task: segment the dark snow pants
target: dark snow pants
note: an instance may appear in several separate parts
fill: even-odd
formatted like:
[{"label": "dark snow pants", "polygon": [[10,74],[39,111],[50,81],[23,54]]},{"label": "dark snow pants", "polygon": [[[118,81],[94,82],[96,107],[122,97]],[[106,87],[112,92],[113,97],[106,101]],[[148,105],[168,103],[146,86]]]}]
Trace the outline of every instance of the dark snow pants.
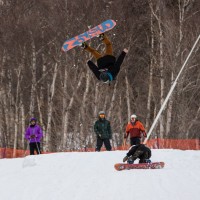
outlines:
[{"label": "dark snow pants", "polygon": [[36,150],[37,154],[41,154],[40,145],[40,143],[38,142],[34,142],[29,144],[30,150],[30,155],[34,155],[34,151]]},{"label": "dark snow pants", "polygon": [[103,144],[103,142],[107,151],[111,151],[112,147],[111,148],[110,140],[108,139],[102,139],[98,137],[97,139],[97,143],[95,151],[100,151]]},{"label": "dark snow pants", "polygon": [[141,139],[138,137],[132,137],[134,138],[130,138],[130,142],[131,146],[133,145],[137,145],[141,143]]}]

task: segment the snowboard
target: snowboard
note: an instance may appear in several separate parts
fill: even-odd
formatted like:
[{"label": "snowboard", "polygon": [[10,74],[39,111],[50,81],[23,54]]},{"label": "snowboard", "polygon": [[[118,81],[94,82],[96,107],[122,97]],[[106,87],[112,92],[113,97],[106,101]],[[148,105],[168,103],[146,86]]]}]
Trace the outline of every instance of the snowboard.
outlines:
[{"label": "snowboard", "polygon": [[91,29],[90,29],[84,33],[81,34],[74,37],[70,39],[65,41],[62,47],[62,51],[66,52],[73,48],[82,44],[82,42],[88,41],[88,40],[97,36],[100,34],[110,30],[116,25],[116,22],[114,20],[108,19],[110,20],[105,21],[99,25]]},{"label": "snowboard", "polygon": [[165,163],[163,162],[154,162],[150,163],[144,163],[134,164],[122,163],[118,163],[114,165],[114,168],[118,171],[124,170],[137,169],[162,169],[164,167]]}]

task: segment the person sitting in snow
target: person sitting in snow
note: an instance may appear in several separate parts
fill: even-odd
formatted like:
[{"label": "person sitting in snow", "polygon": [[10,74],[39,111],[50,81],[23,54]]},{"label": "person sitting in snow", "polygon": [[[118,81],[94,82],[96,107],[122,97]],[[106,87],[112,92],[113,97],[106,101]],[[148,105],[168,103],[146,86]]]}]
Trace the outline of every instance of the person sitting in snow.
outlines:
[{"label": "person sitting in snow", "polygon": [[109,83],[115,79],[118,74],[120,70],[120,67],[125,57],[128,52],[128,49],[125,48],[117,59],[116,61],[116,57],[113,54],[113,50],[112,45],[110,41],[107,36],[103,33],[99,35],[100,41],[101,39],[106,46],[106,51],[104,55],[100,54],[97,50],[92,48],[85,42],[82,43],[81,47],[85,49],[85,50],[89,52],[94,56],[97,61],[97,67],[90,59],[87,63],[92,72],[94,73],[97,79],[104,82],[105,83]]},{"label": "person sitting in snow", "polygon": [[43,134],[42,130],[40,126],[36,124],[37,120],[36,118],[31,118],[30,121],[30,125],[26,130],[25,134],[25,138],[29,141],[30,153],[30,155],[34,155],[34,151],[36,150],[37,154],[41,154],[40,145],[40,141],[43,136]]},{"label": "person sitting in snow", "polygon": [[151,150],[143,144],[137,144],[139,145],[135,145],[131,146],[131,147],[128,152],[126,156],[123,158],[123,162],[127,162],[126,161],[128,162],[126,163],[133,164],[136,159],[140,159],[139,162],[140,163],[149,163],[152,161],[149,159],[151,156]]}]

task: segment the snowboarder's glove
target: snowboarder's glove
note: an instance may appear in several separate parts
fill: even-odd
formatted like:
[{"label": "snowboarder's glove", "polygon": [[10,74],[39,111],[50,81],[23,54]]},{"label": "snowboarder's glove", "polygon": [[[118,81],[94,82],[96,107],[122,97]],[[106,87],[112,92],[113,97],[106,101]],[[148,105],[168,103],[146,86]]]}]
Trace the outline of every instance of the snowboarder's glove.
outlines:
[{"label": "snowboarder's glove", "polygon": [[123,162],[126,162],[128,160],[128,156],[126,156],[123,158]]},{"label": "snowboarder's glove", "polygon": [[128,53],[128,49],[126,47],[123,51],[127,54]]},{"label": "snowboarder's glove", "polygon": [[31,135],[30,138],[33,138],[31,139],[35,138],[35,135]]},{"label": "snowboarder's glove", "polygon": [[147,135],[145,131],[140,131],[141,136],[146,137],[147,137]]}]

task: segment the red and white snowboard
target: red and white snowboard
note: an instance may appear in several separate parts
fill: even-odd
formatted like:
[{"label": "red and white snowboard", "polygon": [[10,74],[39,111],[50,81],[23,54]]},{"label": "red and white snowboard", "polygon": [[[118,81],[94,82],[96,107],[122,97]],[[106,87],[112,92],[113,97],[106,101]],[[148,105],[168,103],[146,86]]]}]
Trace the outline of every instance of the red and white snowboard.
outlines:
[{"label": "red and white snowboard", "polygon": [[114,168],[118,171],[124,170],[137,169],[162,169],[164,167],[165,163],[163,162],[154,162],[150,163],[144,163],[134,164],[122,163],[118,163],[114,165]]}]

